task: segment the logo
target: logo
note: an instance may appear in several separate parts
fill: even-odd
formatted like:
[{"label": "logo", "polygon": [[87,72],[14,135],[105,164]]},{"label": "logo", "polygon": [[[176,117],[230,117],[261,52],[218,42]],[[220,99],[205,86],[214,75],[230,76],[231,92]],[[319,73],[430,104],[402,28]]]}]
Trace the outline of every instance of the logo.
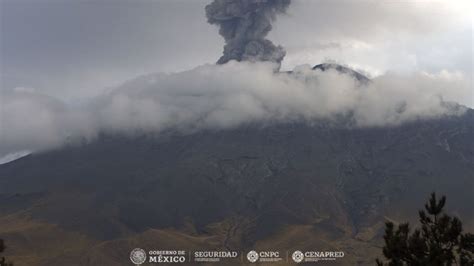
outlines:
[{"label": "logo", "polygon": [[148,252],[149,258],[149,263],[184,263],[186,260],[186,251],[182,250],[151,250]]},{"label": "logo", "polygon": [[292,258],[296,263],[303,262],[308,262],[329,261],[334,261],[345,256],[343,251],[305,251],[304,253],[300,251],[296,251],[292,253]]},{"label": "logo", "polygon": [[130,254],[130,259],[135,265],[139,265],[144,263],[146,260],[146,253],[143,249],[137,248],[136,248],[132,250]]},{"label": "logo", "polygon": [[247,257],[248,260],[253,263],[257,261],[259,257],[259,256],[257,252],[252,250],[253,251],[248,252]]},{"label": "logo", "polygon": [[192,253],[193,257],[191,259],[195,262],[218,262],[225,261],[229,260],[230,261],[234,260],[235,261],[239,260],[239,252],[235,251],[196,251]]},{"label": "logo", "polygon": [[297,264],[298,263],[302,262],[304,258],[304,254],[300,251],[298,250],[293,252],[292,256],[293,262],[294,260]]}]

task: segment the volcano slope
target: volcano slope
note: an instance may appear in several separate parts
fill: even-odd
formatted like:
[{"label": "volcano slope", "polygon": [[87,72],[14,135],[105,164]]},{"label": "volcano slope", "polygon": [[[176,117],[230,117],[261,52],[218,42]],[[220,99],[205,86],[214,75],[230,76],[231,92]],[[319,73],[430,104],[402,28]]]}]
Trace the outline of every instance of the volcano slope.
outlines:
[{"label": "volcano slope", "polygon": [[0,236],[9,245],[6,254],[18,265],[128,265],[129,251],[135,247],[154,249],[233,249],[237,250],[262,249],[307,249],[342,250],[347,254],[338,264],[372,264],[374,256],[380,256],[384,220],[415,221],[417,212],[431,191],[446,195],[448,200],[447,211],[460,217],[467,229],[473,228],[474,176],[474,110],[469,110],[461,116],[415,121],[398,126],[381,128],[351,128],[335,126],[324,122],[308,125],[303,123],[277,124],[264,126],[248,125],[233,129],[217,131],[203,131],[186,135],[170,133],[132,138],[104,135],[92,143],[67,147],[43,153],[34,154],[0,166]]},{"label": "volcano slope", "polygon": [[[338,122],[326,121],[267,124],[248,124],[228,130],[206,130],[190,134],[183,134],[171,131],[156,135],[149,134],[131,138],[115,135],[102,135],[94,142],[81,145],[72,145],[47,152],[33,154],[0,166],[0,237],[5,239],[9,247],[6,253],[18,265],[129,265],[129,251],[137,246],[150,250],[180,249],[189,250],[299,250],[342,250],[346,257],[330,264],[353,265],[373,264],[375,256],[380,256],[384,221],[416,221],[417,211],[431,191],[447,195],[449,211],[463,220],[467,230],[474,228],[473,196],[474,184],[474,110],[469,110],[460,116],[448,116],[427,120],[421,120],[390,127],[352,128],[344,116]],[[368,78],[348,68],[334,64],[321,64],[312,68],[322,71],[332,69],[351,76],[362,83],[371,82]]]}]

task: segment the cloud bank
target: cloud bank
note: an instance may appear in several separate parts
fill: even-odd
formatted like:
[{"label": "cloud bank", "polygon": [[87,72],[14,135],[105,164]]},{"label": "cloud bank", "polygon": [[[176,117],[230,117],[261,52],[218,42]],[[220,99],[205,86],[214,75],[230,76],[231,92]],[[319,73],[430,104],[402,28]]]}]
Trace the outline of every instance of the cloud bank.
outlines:
[{"label": "cloud bank", "polygon": [[460,114],[463,110],[451,108],[445,101],[460,101],[472,95],[472,83],[460,73],[443,72],[436,74],[419,73],[407,75],[387,74],[374,78],[369,84],[361,84],[352,77],[333,70],[322,72],[307,65],[296,67],[292,73],[274,73],[275,65],[268,62],[232,62],[222,65],[203,65],[188,71],[171,74],[150,74],[130,81],[106,94],[78,104],[68,104],[52,97],[38,93],[31,89],[20,88],[3,92],[1,106],[0,155],[23,150],[39,151],[57,147],[69,142],[94,140],[100,132],[130,135],[148,133],[158,133],[169,129],[185,132],[207,129],[227,129],[254,122],[262,124],[301,121],[312,123],[322,120],[333,120],[341,116],[350,118],[352,127],[395,126],[408,121]]}]

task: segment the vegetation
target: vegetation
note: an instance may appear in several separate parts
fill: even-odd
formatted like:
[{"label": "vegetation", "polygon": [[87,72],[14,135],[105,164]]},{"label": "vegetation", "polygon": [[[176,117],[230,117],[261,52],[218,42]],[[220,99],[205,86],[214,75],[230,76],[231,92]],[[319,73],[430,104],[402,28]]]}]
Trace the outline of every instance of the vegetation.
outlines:
[{"label": "vegetation", "polygon": [[463,233],[462,223],[458,218],[449,216],[443,212],[443,208],[447,199],[443,196],[438,202],[435,193],[432,193],[428,203],[425,204],[425,210],[419,210],[419,218],[421,225],[421,229],[416,229],[410,234],[410,227],[408,223],[402,223],[396,228],[392,222],[387,222],[384,237],[385,245],[382,250],[387,261],[376,260],[378,266],[387,265],[392,266],[415,265],[431,265],[435,266],[440,265],[474,265],[474,234],[468,233]]},{"label": "vegetation", "polygon": [[[6,261],[5,257],[0,257],[0,266],[13,266],[13,264]],[[1,238],[0,240],[0,253],[2,253],[5,249],[4,241]]]}]

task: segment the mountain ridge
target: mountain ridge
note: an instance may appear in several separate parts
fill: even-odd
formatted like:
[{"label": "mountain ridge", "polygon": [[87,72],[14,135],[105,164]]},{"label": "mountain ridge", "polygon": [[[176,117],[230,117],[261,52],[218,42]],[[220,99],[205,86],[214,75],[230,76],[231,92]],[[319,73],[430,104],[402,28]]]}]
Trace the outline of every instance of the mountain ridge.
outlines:
[{"label": "mountain ridge", "polygon": [[[208,129],[184,133],[171,130],[156,134],[125,136],[117,134],[102,134],[90,143],[72,144],[49,151],[33,153],[0,166],[0,227],[0,235],[11,247],[5,253],[19,265],[47,265],[56,264],[79,265],[127,265],[129,251],[138,246],[149,249],[227,250],[317,248],[343,250],[347,256],[335,264],[373,264],[375,257],[380,256],[384,221],[415,221],[418,209],[431,191],[448,196],[448,211],[462,219],[467,230],[474,228],[474,214],[472,210],[474,179],[474,110],[467,108],[463,114],[415,120],[398,125],[371,127],[356,127],[350,123],[350,116],[332,120],[256,123],[249,123],[233,128],[216,130]],[[362,74],[332,65],[318,65],[313,68],[322,71],[333,69],[356,78]],[[52,239],[53,235],[62,240],[61,244]],[[445,103],[454,108],[460,108],[458,104]],[[64,248],[69,251],[64,254],[57,253]]]}]

